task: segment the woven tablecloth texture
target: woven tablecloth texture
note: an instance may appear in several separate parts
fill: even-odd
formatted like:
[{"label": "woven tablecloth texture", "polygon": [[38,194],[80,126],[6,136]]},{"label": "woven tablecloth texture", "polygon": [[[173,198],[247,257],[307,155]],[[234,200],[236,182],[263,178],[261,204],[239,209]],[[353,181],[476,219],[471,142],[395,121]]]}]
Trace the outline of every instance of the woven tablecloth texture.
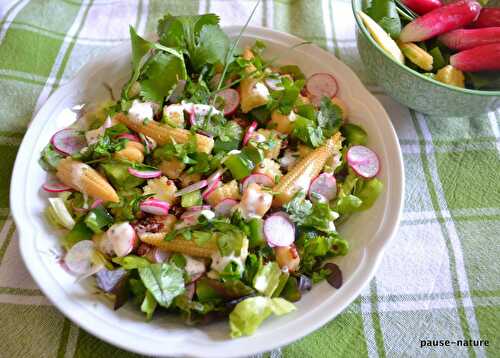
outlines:
[{"label": "woven tablecloth texture", "polygon": [[[371,81],[365,72],[356,48],[354,20],[349,0],[263,0],[250,24],[270,27],[296,35],[329,50],[352,68],[387,110],[396,129],[403,152],[406,178],[405,208],[399,231],[387,250],[375,278],[345,311],[321,329],[290,345],[262,355],[266,357],[435,357],[500,357],[500,112],[472,118],[433,118],[414,112],[392,100]],[[70,322],[48,302],[26,271],[19,254],[17,233],[9,209],[9,189],[12,167],[24,133],[32,117],[57,87],[66,82],[91,58],[128,39],[128,26],[132,23],[142,34],[153,31],[158,18],[168,11],[177,14],[219,13],[223,25],[243,25],[254,5],[254,0],[159,1],[155,0],[120,1],[116,0],[23,0],[19,1],[3,0],[0,4],[0,324],[0,357],[126,357],[134,355],[100,341]],[[429,339],[489,340],[489,347],[421,347],[420,341]]]}]

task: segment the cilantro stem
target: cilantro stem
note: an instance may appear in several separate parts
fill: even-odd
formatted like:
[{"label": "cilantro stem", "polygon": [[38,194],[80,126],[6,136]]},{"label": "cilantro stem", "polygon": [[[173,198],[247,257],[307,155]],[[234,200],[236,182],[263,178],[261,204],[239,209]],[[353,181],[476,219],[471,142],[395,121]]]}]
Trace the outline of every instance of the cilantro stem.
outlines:
[{"label": "cilantro stem", "polygon": [[242,28],[239,34],[226,56],[226,59],[224,68],[216,90],[218,92],[220,89],[228,68],[229,66],[229,61],[232,57],[234,53],[235,48],[237,47],[242,36],[247,27],[248,27],[249,23],[253,17],[260,3],[260,0],[258,0],[255,5],[252,11],[245,24]]}]

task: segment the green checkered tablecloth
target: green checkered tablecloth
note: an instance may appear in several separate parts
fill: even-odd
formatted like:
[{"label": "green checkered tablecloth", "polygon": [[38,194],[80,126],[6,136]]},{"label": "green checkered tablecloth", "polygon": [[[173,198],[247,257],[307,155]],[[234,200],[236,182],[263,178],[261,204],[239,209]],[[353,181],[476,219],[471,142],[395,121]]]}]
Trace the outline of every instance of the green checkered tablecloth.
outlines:
[{"label": "green checkered tablecloth", "polygon": [[[251,24],[270,27],[294,34],[328,49],[353,69],[382,103],[393,121],[403,150],[406,174],[405,208],[400,230],[388,248],[375,279],[345,311],[324,327],[299,341],[267,354],[273,357],[453,356],[500,356],[500,111],[474,118],[433,118],[408,110],[384,94],[367,76],[357,53],[354,30],[354,21],[349,0],[263,0]],[[168,11],[178,14],[214,12],[221,16],[223,25],[244,23],[256,1],[211,0],[130,1],[106,0],[2,0],[0,4],[0,284],[0,357],[107,357],[132,355],[96,339],[66,319],[45,298],[30,277],[20,258],[17,235],[9,209],[9,181],[16,153],[31,118],[56,88],[72,77],[89,59],[128,39],[128,25],[132,24],[142,33],[152,31],[159,16]],[[489,347],[421,347],[420,340],[488,340]]]}]

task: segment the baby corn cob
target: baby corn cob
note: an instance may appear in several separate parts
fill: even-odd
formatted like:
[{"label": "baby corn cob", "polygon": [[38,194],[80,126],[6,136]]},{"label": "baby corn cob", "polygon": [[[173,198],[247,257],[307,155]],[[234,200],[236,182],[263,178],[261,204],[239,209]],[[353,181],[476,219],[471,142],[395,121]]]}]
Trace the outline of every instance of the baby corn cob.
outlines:
[{"label": "baby corn cob", "polygon": [[[128,127],[137,132],[152,138],[154,140],[160,145],[166,144],[173,141],[180,144],[185,143],[189,140],[191,133],[189,130],[178,128],[173,128],[162,125],[155,121],[150,121],[146,123],[131,119],[122,113],[118,113],[114,118]],[[196,134],[197,144],[197,149],[201,152],[210,153],[214,145],[213,139],[203,135]]]},{"label": "baby corn cob", "polygon": [[324,145],[315,149],[315,150],[308,154],[295,165],[292,170],[285,175],[273,189],[276,194],[273,200],[273,207],[280,207],[289,202],[298,191],[303,190],[307,190],[312,179],[314,178],[320,173],[329,157],[339,150],[341,146],[341,137],[338,131],[332,138],[328,139]]},{"label": "baby corn cob", "polygon": [[180,236],[168,241],[164,241],[165,233],[148,233],[140,236],[141,241],[154,246],[158,247],[163,250],[172,252],[176,252],[191,256],[209,258],[218,250],[215,238],[215,236],[211,239],[203,244],[203,246],[198,245],[194,240],[186,240]]},{"label": "baby corn cob", "polygon": [[[261,106],[265,104],[269,101],[269,92],[266,86],[260,81],[251,77],[243,79],[240,84],[241,109],[243,113],[247,113],[254,108]],[[250,60],[254,58],[254,55],[250,48],[245,48],[243,55],[244,60]],[[250,64],[245,67],[245,72],[249,75],[253,74],[256,70],[255,65]]]},{"label": "baby corn cob", "polygon": [[107,181],[107,180],[91,167],[86,164],[68,157],[60,160],[56,175],[60,181],[74,189],[88,195],[93,198],[113,202],[119,202],[119,198],[115,190]]},{"label": "baby corn cob", "polygon": [[113,157],[116,159],[128,160],[132,162],[138,163],[142,163],[144,160],[144,145],[138,142],[132,141],[128,141],[124,149],[121,150],[114,153]]}]

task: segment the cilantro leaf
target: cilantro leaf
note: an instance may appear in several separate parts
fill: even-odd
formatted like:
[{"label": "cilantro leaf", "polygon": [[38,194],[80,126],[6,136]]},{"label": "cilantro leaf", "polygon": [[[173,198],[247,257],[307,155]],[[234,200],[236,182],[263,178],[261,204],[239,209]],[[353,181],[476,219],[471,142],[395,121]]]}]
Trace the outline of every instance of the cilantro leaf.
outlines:
[{"label": "cilantro leaf", "polygon": [[216,25],[205,25],[201,30],[199,37],[198,44],[192,55],[191,61],[195,69],[199,70],[207,63],[211,64],[224,63],[229,47],[229,40],[226,34]]},{"label": "cilantro leaf", "polygon": [[320,109],[317,115],[317,123],[320,128],[322,128],[323,134],[326,138],[332,136],[335,132],[339,130],[342,123],[342,109],[337,105],[333,103],[330,98],[324,96],[321,100]]},{"label": "cilantro leaf", "polygon": [[320,146],[324,141],[322,129],[317,127],[315,123],[303,117],[297,116],[297,118],[294,122],[294,127],[292,133],[292,135],[304,143],[314,148]]},{"label": "cilantro leaf", "polygon": [[145,99],[161,103],[166,96],[168,96],[177,84],[179,80],[188,78],[183,60],[171,54],[167,53],[158,52],[147,62],[147,68],[144,73],[145,79],[141,81],[141,94]]}]

